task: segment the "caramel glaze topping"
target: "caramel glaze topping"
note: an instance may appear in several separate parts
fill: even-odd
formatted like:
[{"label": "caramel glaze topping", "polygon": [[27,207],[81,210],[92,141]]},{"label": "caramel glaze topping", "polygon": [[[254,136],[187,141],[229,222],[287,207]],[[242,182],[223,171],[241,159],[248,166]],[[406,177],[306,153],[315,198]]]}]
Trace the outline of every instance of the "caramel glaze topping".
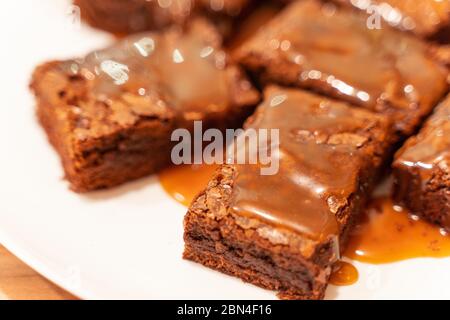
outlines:
[{"label": "caramel glaze topping", "polygon": [[409,167],[416,167],[425,174],[432,172],[434,167],[438,167],[442,170],[450,174],[450,96],[448,96],[444,102],[437,108],[435,112],[426,123],[425,126],[417,136],[408,141],[399,153],[396,162],[398,164]]},{"label": "caramel glaze topping", "polygon": [[247,124],[247,129],[279,129],[279,153],[272,152],[272,157],[279,157],[279,172],[274,175],[260,175],[260,165],[241,164],[237,165],[237,175],[234,186],[232,209],[237,215],[249,218],[255,217],[271,225],[306,235],[315,240],[322,240],[340,235],[340,224],[349,216],[343,213],[352,204],[348,202],[352,195],[366,189],[365,164],[373,168],[378,156],[372,154],[368,157],[368,150],[372,148],[371,141],[376,139],[369,130],[381,123],[383,128],[387,127],[384,119],[363,110],[352,109],[348,105],[298,90],[270,87],[266,92],[266,98],[251,121]]},{"label": "caramel glaze topping", "polygon": [[[86,129],[82,134],[91,135],[96,127],[101,135],[109,133],[103,131],[114,130],[115,126],[124,127],[132,126],[142,119],[163,118],[178,118],[189,121],[202,120],[209,115],[219,114],[237,105],[247,105],[251,99],[254,104],[258,95],[247,80],[242,76],[238,68],[228,63],[227,55],[221,49],[221,39],[216,30],[203,20],[197,19],[184,29],[174,28],[162,33],[150,32],[127,37],[108,49],[94,52],[83,59],[67,61],[58,66],[62,71],[60,78],[67,74],[72,83],[67,85],[68,89],[77,87],[77,78],[84,87],[78,91],[84,91],[90,98],[86,101],[69,101],[78,119],[77,124],[78,131]],[[87,105],[89,101],[95,101],[95,105]],[[65,79],[58,80],[53,82],[61,82]]]},{"label": "caramel glaze topping", "polygon": [[205,32],[201,32],[200,26],[196,22],[184,37],[180,30],[174,29],[162,34],[156,33],[141,34],[127,38],[110,48],[92,53],[79,63],[75,61],[66,62],[66,66],[76,74],[80,74],[93,81],[92,86],[98,97],[113,97],[119,95],[123,92],[130,92],[154,101],[168,101],[176,108],[183,108],[183,110],[201,111],[206,104],[215,105],[218,109],[226,107],[228,95],[225,75],[226,55],[218,49],[220,42],[213,38],[209,39],[204,39]]},{"label": "caramel glaze topping", "polygon": [[[405,169],[399,172],[406,172],[412,168],[413,172],[417,173],[420,178],[418,182],[423,190],[438,188],[444,191],[447,196],[443,200],[450,211],[450,96],[448,96],[426,123],[424,127],[417,136],[410,138],[396,156],[393,166],[399,169]],[[403,198],[402,194],[409,189],[400,187],[396,189],[399,200]],[[447,214],[447,221],[445,225],[450,224],[450,216]],[[442,179],[434,179],[435,176],[440,176]],[[406,182],[398,182],[400,186]],[[401,174],[396,179],[402,179]]]},{"label": "caramel glaze topping", "polygon": [[[429,58],[427,45],[422,41],[386,26],[381,29],[370,30],[367,26],[367,17],[329,3],[322,4],[320,1],[306,0],[293,3],[274,19],[243,47],[241,52],[244,63],[263,65],[270,80],[281,81],[288,81],[292,84],[307,88],[312,88],[337,97],[342,97],[351,102],[378,111],[385,111],[389,113],[399,113],[399,120],[395,124],[400,130],[410,132],[413,128],[402,128],[411,116],[427,115],[436,102],[440,99],[448,87],[446,81],[447,71]],[[281,67],[285,75],[279,74]],[[273,61],[282,63],[274,66]]]},{"label": "caramel glaze topping", "polygon": [[412,30],[421,35],[427,36],[431,34],[442,26],[450,23],[450,1],[446,0],[339,0],[343,2],[349,2],[354,6],[363,10],[367,10],[372,6],[376,6],[382,18],[391,25],[406,30]]}]

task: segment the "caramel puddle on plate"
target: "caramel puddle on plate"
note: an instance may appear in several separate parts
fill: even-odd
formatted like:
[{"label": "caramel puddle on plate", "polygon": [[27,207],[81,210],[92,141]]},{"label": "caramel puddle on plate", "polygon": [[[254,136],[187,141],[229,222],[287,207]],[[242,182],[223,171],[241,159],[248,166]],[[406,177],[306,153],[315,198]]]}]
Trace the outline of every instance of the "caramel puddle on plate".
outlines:
[{"label": "caramel puddle on plate", "polygon": [[178,202],[186,206],[190,205],[195,197],[197,195],[205,188],[219,166],[217,165],[212,165],[202,164],[200,165],[183,165],[170,167],[162,171],[159,175],[160,182],[164,190],[174,199]]},{"label": "caramel puddle on plate", "polygon": [[350,263],[343,261],[338,261],[335,265],[329,281],[331,285],[340,286],[348,286],[353,284],[357,282],[359,278],[359,273],[355,266]]},{"label": "caramel puddle on plate", "polygon": [[[344,255],[349,259],[372,264],[382,264],[417,258],[439,258],[450,257],[450,236],[444,232],[438,227],[421,220],[416,216],[411,215],[407,210],[395,205],[389,197],[381,197],[373,200],[369,205],[364,215],[351,234],[347,248]],[[358,270],[351,264],[340,260],[335,266],[330,279],[331,284],[339,286],[352,285],[358,281]]]},{"label": "caramel puddle on plate", "polygon": [[450,236],[437,227],[433,225],[421,220],[417,217],[412,215],[406,210],[394,204],[388,197],[384,197],[373,200],[366,211],[366,213],[351,235],[345,256],[351,259],[372,264],[379,264],[395,262],[415,258],[441,258],[450,256]]}]

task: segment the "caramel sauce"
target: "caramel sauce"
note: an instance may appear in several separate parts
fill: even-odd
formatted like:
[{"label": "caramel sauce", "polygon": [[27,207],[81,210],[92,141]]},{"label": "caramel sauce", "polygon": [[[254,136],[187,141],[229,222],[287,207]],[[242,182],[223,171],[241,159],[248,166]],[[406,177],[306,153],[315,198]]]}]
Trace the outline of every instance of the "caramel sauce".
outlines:
[{"label": "caramel sauce", "polygon": [[172,166],[162,171],[159,175],[159,179],[162,187],[170,196],[178,202],[186,206],[190,205],[197,194],[201,192],[209,182],[218,166],[219,165],[209,165],[203,164],[201,165],[190,165]]},{"label": "caramel sauce", "polygon": [[[81,76],[89,80],[89,86],[98,100],[108,104],[114,103],[114,98],[127,101],[134,98],[132,105],[134,113],[152,116],[156,111],[160,112],[168,106],[176,113],[198,112],[205,113],[209,112],[215,113],[229,107],[229,93],[227,67],[227,55],[221,49],[220,37],[209,29],[209,25],[201,21],[194,21],[185,32],[177,29],[170,29],[164,32],[149,32],[128,36],[107,49],[96,51],[88,55],[83,59],[71,60],[63,64],[62,68],[72,76]],[[145,107],[136,106],[135,99],[140,100]],[[110,107],[115,112],[120,109],[116,104]],[[154,106],[151,111],[148,106]]]},{"label": "caramel sauce", "polygon": [[331,285],[340,286],[348,286],[354,284],[358,281],[359,277],[359,273],[355,266],[350,263],[343,261],[338,261],[335,265],[329,281]]},{"label": "caramel sauce", "polygon": [[434,113],[428,120],[418,135],[413,138],[408,140],[403,147],[398,153],[395,161],[394,166],[398,168],[403,168],[406,173],[409,168],[414,168],[415,171],[420,173],[420,175],[424,181],[431,179],[433,175],[437,171],[449,172],[450,160],[450,94],[436,109]]},{"label": "caramel sauce", "polygon": [[299,90],[274,87],[270,87],[265,91],[266,98],[264,103],[260,105],[256,116],[247,125],[247,129],[279,129],[278,152],[272,153],[272,160],[278,159],[279,169],[275,175],[261,175],[260,165],[240,164],[236,165],[238,173],[234,182],[232,208],[237,215],[261,220],[268,224],[302,233],[319,240],[330,237],[335,237],[340,233],[336,214],[347,202],[351,194],[364,189],[364,185],[359,185],[358,175],[365,161],[372,161],[365,158],[364,150],[369,144],[367,137],[358,134],[370,125],[377,125],[378,118],[360,109],[352,109],[347,105]]},{"label": "caramel sauce", "polygon": [[360,223],[354,230],[352,234],[346,251],[345,256],[351,259],[367,263],[378,264],[388,263],[415,258],[427,257],[434,258],[450,257],[450,237],[437,227],[423,221],[414,216],[410,215],[405,209],[394,205],[392,201],[388,198],[380,198],[374,200],[370,205],[365,215]]},{"label": "caramel sauce", "polygon": [[450,2],[438,0],[367,0],[363,1],[351,1],[352,5],[362,10],[367,10],[370,8],[377,10],[383,19],[387,21],[390,25],[395,26],[403,30],[414,30],[421,34],[427,34],[432,32],[436,26],[448,19],[448,14],[450,10]]},{"label": "caramel sauce", "polygon": [[128,34],[123,32],[116,32],[112,33],[112,36],[118,41],[122,40],[128,36]]}]

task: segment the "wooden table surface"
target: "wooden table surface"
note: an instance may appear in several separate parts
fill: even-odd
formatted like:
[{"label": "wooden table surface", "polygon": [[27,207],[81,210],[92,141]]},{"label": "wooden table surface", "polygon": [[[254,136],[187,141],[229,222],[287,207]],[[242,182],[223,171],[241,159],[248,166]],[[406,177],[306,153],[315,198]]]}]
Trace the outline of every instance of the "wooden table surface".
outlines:
[{"label": "wooden table surface", "polygon": [[58,287],[37,273],[14,256],[2,246],[0,244],[0,300],[73,300],[77,298]]}]

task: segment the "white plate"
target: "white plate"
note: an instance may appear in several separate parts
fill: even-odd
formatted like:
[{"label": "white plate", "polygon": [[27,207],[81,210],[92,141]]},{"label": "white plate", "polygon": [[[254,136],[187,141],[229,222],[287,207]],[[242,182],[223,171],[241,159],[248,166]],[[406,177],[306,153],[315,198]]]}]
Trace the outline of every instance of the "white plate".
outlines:
[{"label": "white plate", "polygon": [[[37,63],[50,59],[75,56],[103,46],[112,40],[108,35],[85,27],[78,28],[71,23],[68,14],[69,2],[64,0],[15,0],[2,3],[0,26],[2,43],[0,53],[1,80],[0,135],[0,242],[43,275],[78,296],[91,299],[154,299],[274,299],[274,293],[263,290],[181,259],[183,246],[182,235],[182,220],[186,209],[166,196],[153,176],[110,191],[81,196],[70,192],[64,180],[58,158],[48,143],[34,116],[34,101],[27,88],[31,72]],[[330,289],[327,298],[350,299],[375,298],[450,298],[450,259],[418,259],[390,265],[376,266],[357,264],[361,277],[357,285]]]}]

